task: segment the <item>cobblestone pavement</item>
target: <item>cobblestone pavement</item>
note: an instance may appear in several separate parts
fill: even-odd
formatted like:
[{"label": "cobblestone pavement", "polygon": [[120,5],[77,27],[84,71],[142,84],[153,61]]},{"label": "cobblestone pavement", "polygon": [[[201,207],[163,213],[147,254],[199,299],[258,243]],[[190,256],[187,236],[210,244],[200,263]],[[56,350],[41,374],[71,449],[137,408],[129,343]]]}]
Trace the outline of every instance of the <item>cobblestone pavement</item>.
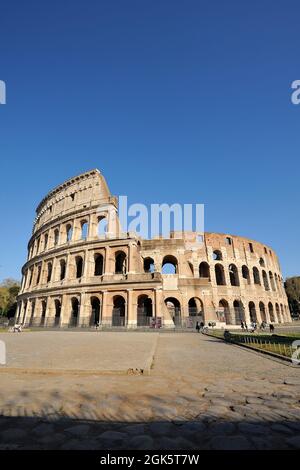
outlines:
[{"label": "cobblestone pavement", "polygon": [[[198,334],[160,333],[151,376],[96,376],[64,375],[0,374],[0,449],[169,449],[300,449],[300,369],[273,360],[256,353]],[[114,341],[113,332],[110,339]]]}]

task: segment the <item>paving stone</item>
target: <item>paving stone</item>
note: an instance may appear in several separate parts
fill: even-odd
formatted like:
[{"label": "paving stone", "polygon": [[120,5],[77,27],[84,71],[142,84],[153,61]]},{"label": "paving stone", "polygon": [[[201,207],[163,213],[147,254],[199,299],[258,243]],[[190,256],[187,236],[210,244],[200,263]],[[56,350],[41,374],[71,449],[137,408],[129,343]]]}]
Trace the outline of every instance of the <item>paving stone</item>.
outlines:
[{"label": "paving stone", "polygon": [[151,436],[145,435],[141,435],[143,436],[136,436],[129,440],[128,444],[130,449],[141,450],[152,450],[154,445],[154,441]]},{"label": "paving stone", "polygon": [[6,430],[1,433],[1,439],[3,442],[7,442],[11,441],[15,442],[17,440],[24,440],[28,435],[25,430],[17,428],[11,428]]},{"label": "paving stone", "polygon": [[90,430],[90,425],[84,424],[79,424],[65,429],[65,432],[69,433],[75,436],[86,436]]},{"label": "paving stone", "polygon": [[52,434],[54,431],[54,425],[49,423],[44,423],[40,424],[31,431],[36,435],[40,436],[44,436],[50,434]]},{"label": "paving stone", "polygon": [[253,445],[249,440],[242,436],[215,436],[210,440],[209,444],[211,449],[216,450],[246,450],[253,449]]},{"label": "paving stone", "polygon": [[300,435],[296,436],[286,439],[286,443],[290,446],[297,449],[300,449]]},{"label": "paving stone", "polygon": [[152,423],[148,425],[149,430],[154,437],[159,436],[165,435],[171,433],[173,432],[171,431],[175,431],[175,425],[171,423],[162,422],[158,422],[156,423]]}]

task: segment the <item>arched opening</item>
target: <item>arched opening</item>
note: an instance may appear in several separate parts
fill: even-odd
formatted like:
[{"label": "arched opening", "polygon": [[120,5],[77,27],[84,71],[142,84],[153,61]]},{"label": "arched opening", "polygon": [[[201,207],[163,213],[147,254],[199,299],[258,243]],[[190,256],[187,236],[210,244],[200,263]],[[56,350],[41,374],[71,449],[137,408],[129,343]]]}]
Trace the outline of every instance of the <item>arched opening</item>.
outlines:
[{"label": "arched opening", "polygon": [[45,234],[44,239],[44,250],[48,249],[47,248],[48,242],[48,234]]},{"label": "arched opening", "polygon": [[259,263],[261,267],[265,267],[265,263],[263,258],[260,258],[259,261]]},{"label": "arched opening", "polygon": [[178,274],[178,263],[177,258],[171,255],[167,255],[169,256],[165,256],[162,263],[162,274]]},{"label": "arched opening", "polygon": [[115,273],[118,274],[126,274],[126,264],[127,258],[125,253],[123,252],[117,252],[115,258]]},{"label": "arched opening", "polygon": [[181,306],[179,301],[175,298],[170,297],[165,300],[165,304],[172,319],[176,327],[177,326],[181,326]]},{"label": "arched opening", "polygon": [[154,273],[155,269],[155,267],[154,260],[150,257],[146,257],[148,258],[144,258],[144,263],[143,261],[144,268],[144,272],[147,273]]},{"label": "arched opening", "polygon": [[270,290],[269,284],[268,282],[268,278],[266,273],[263,269],[262,274],[264,287],[266,291]]},{"label": "arched opening", "polygon": [[245,265],[243,265],[242,268],[242,274],[243,280],[244,278],[247,282],[247,284],[250,284],[250,275],[248,267]]},{"label": "arched opening", "polygon": [[82,221],[81,224],[81,238],[82,240],[86,240],[88,235],[88,222],[86,221]]},{"label": "arched opening", "polygon": [[194,297],[189,300],[188,305],[189,322],[189,326],[194,327],[196,326],[196,322],[204,322],[204,314],[203,303],[201,299],[197,297]]},{"label": "arched opening", "polygon": [[275,322],[274,310],[273,306],[271,302],[269,302],[268,307],[269,312],[270,322],[273,322],[271,323]]},{"label": "arched opening", "polygon": [[71,316],[69,324],[70,327],[75,327],[78,325],[79,317],[79,300],[75,297],[71,299]]},{"label": "arched opening", "polygon": [[151,321],[151,319],[153,316],[153,310],[152,299],[150,298],[146,295],[142,295],[138,297],[137,310],[137,326],[149,326]]},{"label": "arched opening", "polygon": [[267,321],[266,313],[265,308],[265,306],[263,302],[260,302],[259,304],[260,316],[262,321],[266,323]]},{"label": "arched opening", "polygon": [[126,306],[125,299],[121,296],[115,296],[113,299],[113,303],[112,322],[112,326],[117,327],[124,327],[125,325],[125,309],[126,311],[125,304]]},{"label": "arched opening", "polygon": [[209,264],[206,262],[201,262],[199,266],[199,277],[202,278],[210,278],[210,271]]},{"label": "arched opening", "polygon": [[231,324],[230,311],[229,305],[227,301],[225,299],[221,299],[219,302],[218,311],[218,317],[219,321],[227,324]]},{"label": "arched opening", "polygon": [[271,288],[273,291],[277,291],[276,290],[274,279],[273,273],[270,270],[269,272],[269,276],[270,280]]},{"label": "arched opening", "polygon": [[61,281],[65,279],[66,273],[66,261],[63,259],[61,259],[60,262],[60,279]]},{"label": "arched opening", "polygon": [[220,250],[214,250],[213,252],[212,259],[215,261],[219,261],[223,260],[222,254]]},{"label": "arched opening", "polygon": [[283,321],[281,316],[279,307],[278,303],[276,303],[275,307],[277,318],[279,323],[282,323]]},{"label": "arched opening", "polygon": [[40,282],[41,276],[41,265],[39,265],[38,268],[37,277],[36,284],[37,286]]},{"label": "arched opening", "polygon": [[51,280],[52,274],[52,264],[50,261],[47,265],[47,282],[48,284]]},{"label": "arched opening", "polygon": [[232,286],[239,286],[239,280],[238,271],[236,265],[232,264],[230,264],[229,267],[229,272],[230,282]]},{"label": "arched opening", "polygon": [[100,254],[95,254],[94,258],[95,262],[94,272],[94,276],[99,276],[103,275],[104,259],[102,255]]},{"label": "arched opening", "polygon": [[242,302],[238,300],[235,300],[233,304],[235,317],[235,324],[238,325],[243,321],[245,321],[244,307],[243,306]]},{"label": "arched opening", "polygon": [[261,285],[260,276],[259,272],[257,267],[253,267],[253,276],[254,284],[259,285]]},{"label": "arched opening", "polygon": [[55,229],[54,232],[54,246],[57,246],[59,242],[59,229]]},{"label": "arched opening", "polygon": [[40,325],[43,326],[44,326],[45,322],[46,314],[46,301],[42,301],[41,304],[41,318]]},{"label": "arched opening", "polygon": [[61,304],[60,300],[56,299],[55,300],[55,317],[54,326],[59,326],[60,322],[61,308]]},{"label": "arched opening", "polygon": [[221,264],[216,264],[215,267],[215,272],[216,284],[219,285],[226,285],[225,277],[224,268]]},{"label": "arched opening", "polygon": [[66,241],[69,242],[72,240],[72,236],[73,232],[72,225],[68,224],[66,227]]},{"label": "arched opening", "polygon": [[284,305],[280,304],[281,315],[283,319],[284,317],[284,311],[283,306]]},{"label": "arched opening", "polygon": [[81,256],[77,256],[75,259],[76,265],[76,278],[78,279],[82,277],[83,273],[83,258]]},{"label": "arched opening", "polygon": [[92,327],[100,324],[100,313],[101,305],[100,300],[96,297],[92,297],[91,300],[91,309],[90,326]]},{"label": "arched opening", "polygon": [[31,304],[31,316],[30,318],[29,325],[32,326],[34,322],[35,306],[35,301],[33,300]]},{"label": "arched opening", "polygon": [[99,238],[105,238],[106,235],[108,230],[108,221],[106,217],[104,216],[102,216],[98,218],[97,233]]},{"label": "arched opening", "polygon": [[255,306],[254,302],[250,301],[252,302],[249,302],[249,312],[250,320],[253,324],[253,322],[257,323],[256,307]]}]

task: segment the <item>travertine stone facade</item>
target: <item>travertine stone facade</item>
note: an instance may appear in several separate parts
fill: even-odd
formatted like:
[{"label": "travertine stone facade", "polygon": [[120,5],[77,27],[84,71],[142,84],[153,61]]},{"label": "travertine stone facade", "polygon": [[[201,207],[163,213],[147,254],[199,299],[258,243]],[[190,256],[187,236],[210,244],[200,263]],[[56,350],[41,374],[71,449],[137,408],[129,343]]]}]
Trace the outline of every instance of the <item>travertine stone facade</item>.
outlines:
[{"label": "travertine stone facade", "polygon": [[111,195],[104,178],[98,170],[92,170],[67,181],[50,192],[38,206],[32,235],[28,245],[28,259],[22,270],[23,276],[21,293],[18,298],[17,321],[26,325],[52,327],[91,327],[98,323],[102,328],[109,327],[133,328],[140,327],[193,327],[196,321],[214,322],[218,325],[238,325],[243,321],[283,323],[291,320],[278,259],[273,250],[265,245],[245,238],[226,234],[185,232],[184,234],[174,232],[168,240],[160,238],[149,240],[140,239],[135,233],[122,233],[117,216],[117,199]]}]

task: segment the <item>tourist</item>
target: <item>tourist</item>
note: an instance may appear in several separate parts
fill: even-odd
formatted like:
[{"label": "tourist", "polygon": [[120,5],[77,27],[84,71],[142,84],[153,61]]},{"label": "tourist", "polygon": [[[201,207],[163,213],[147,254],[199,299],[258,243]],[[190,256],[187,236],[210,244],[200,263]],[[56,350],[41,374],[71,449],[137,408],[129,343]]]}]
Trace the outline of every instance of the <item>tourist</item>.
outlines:
[{"label": "tourist", "polygon": [[200,326],[200,330],[203,331],[205,325],[203,321],[201,321]]},{"label": "tourist", "polygon": [[241,321],[241,329],[244,330],[244,323],[245,322]]},{"label": "tourist", "polygon": [[199,334],[200,330],[200,325],[198,321],[196,323],[196,330]]},{"label": "tourist", "polygon": [[270,333],[274,333],[275,329],[273,324],[270,323],[269,327]]}]

